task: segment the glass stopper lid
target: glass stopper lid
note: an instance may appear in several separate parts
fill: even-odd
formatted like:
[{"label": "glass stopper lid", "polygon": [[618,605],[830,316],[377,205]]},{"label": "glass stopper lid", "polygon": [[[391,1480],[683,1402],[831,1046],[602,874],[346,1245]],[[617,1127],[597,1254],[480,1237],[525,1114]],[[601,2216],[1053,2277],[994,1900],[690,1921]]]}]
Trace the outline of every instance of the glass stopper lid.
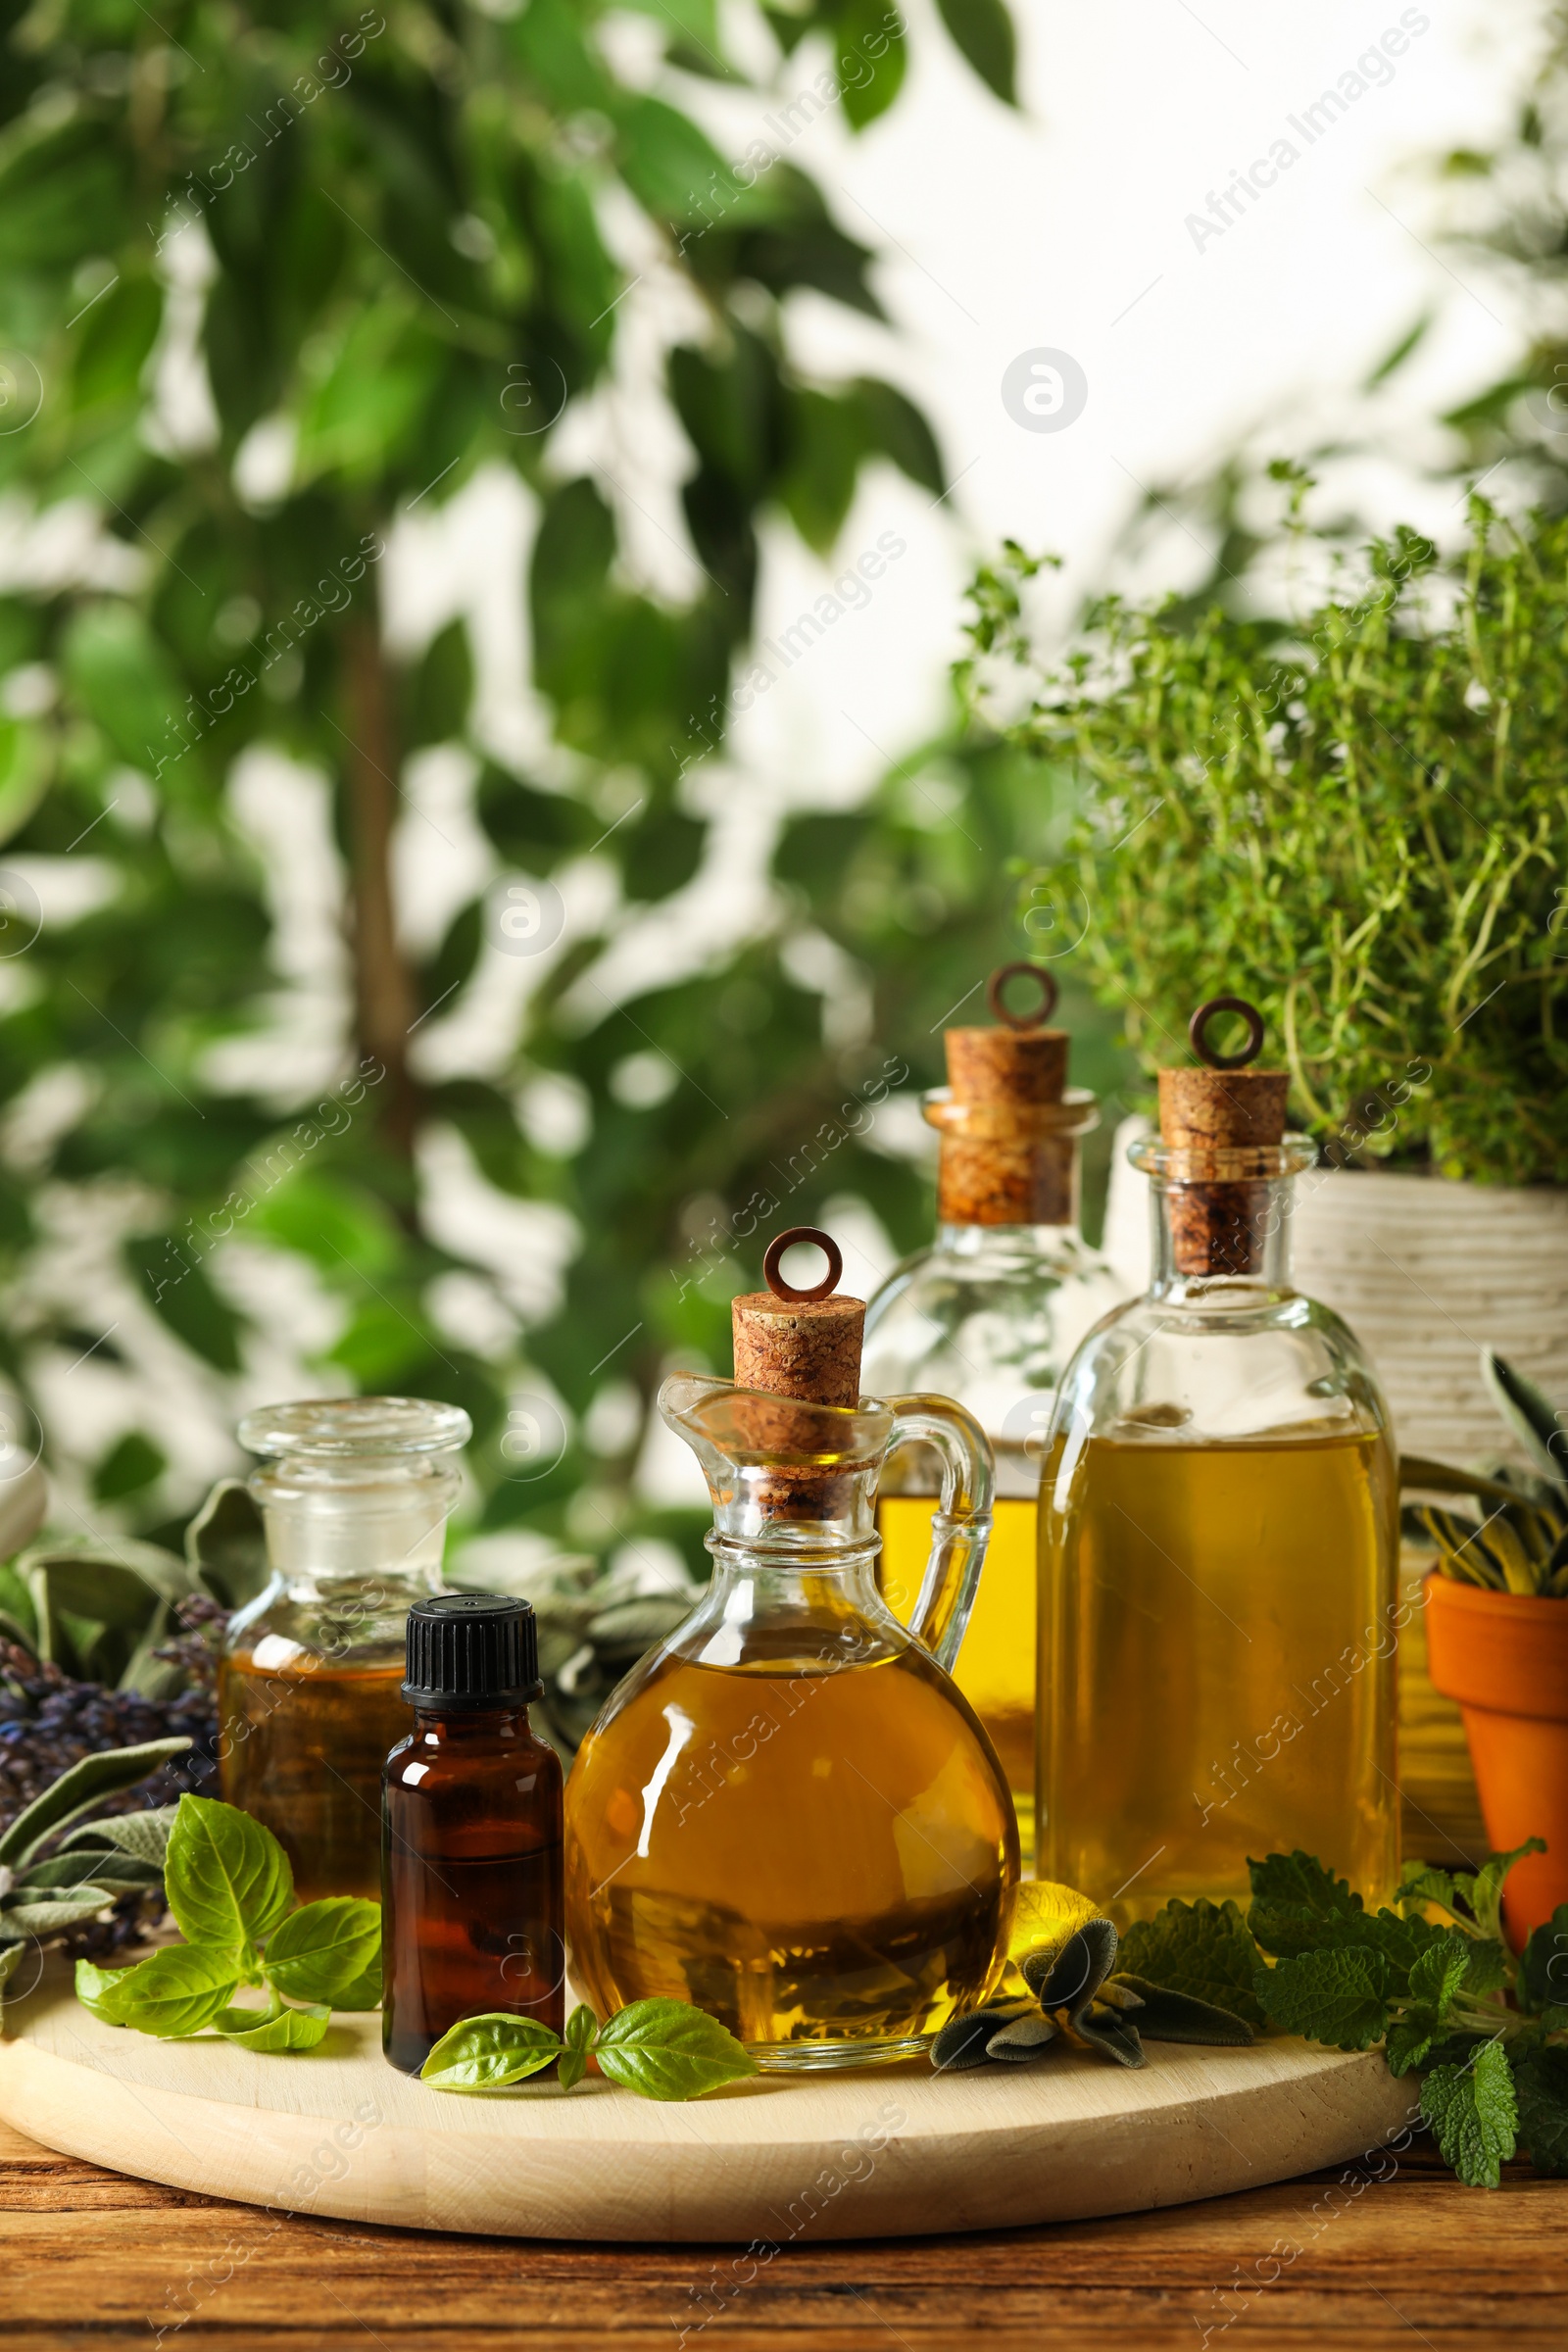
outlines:
[{"label": "glass stopper lid", "polygon": [[323,1459],[444,1453],[465,1446],[472,1434],[469,1416],[462,1407],[430,1400],[401,1397],[362,1397],[343,1399],[311,1399],[263,1407],[246,1415],[238,1425],[238,1442],[254,1454]]}]

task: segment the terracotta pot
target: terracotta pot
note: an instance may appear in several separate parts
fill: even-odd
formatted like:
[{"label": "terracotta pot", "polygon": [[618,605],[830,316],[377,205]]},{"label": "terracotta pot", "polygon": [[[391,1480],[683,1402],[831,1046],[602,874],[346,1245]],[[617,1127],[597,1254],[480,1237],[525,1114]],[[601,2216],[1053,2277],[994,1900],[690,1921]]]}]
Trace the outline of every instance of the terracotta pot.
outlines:
[{"label": "terracotta pot", "polygon": [[1434,1687],[1459,1703],[1492,1848],[1509,1850],[1533,1835],[1545,1838],[1547,1851],[1517,1863],[1508,1878],[1503,1902],[1504,1925],[1515,1949],[1568,1898],[1568,1599],[1517,1595],[1467,1586],[1435,1572],[1424,1581],[1428,1665]]}]

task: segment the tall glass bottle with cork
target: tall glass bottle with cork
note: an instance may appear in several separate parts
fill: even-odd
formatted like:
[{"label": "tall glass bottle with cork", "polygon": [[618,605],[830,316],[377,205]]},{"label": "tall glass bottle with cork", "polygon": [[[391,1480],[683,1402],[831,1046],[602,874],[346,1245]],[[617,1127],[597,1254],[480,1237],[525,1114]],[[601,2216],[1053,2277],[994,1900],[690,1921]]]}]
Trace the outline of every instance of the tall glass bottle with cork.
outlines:
[{"label": "tall glass bottle with cork", "polygon": [[[927,1096],[924,1114],[941,1135],[937,1240],[898,1268],[868,1303],[865,1381],[879,1395],[910,1388],[950,1395],[975,1415],[990,1437],[997,1462],[996,1518],[987,1563],[955,1677],[997,1747],[1012,1790],[1026,1868],[1034,1855],[1037,1509],[1046,1429],[1058,1377],[1087,1330],[1125,1298],[1125,1289],[1079,1232],[1079,1141],[1099,1120],[1094,1095],[1067,1085],[1067,1033],[1046,1027],[1056,1001],[1055,982],[1040,966],[1024,962],[1002,967],[988,985],[999,1026],[950,1028],[944,1037],[950,1085]],[[935,1457],[915,1446],[894,1454],[884,1476],[878,1511],[883,1594],[902,1618],[911,1609],[928,1549],[938,1483]],[[1034,1010],[1009,1012],[1004,991],[1026,978],[1039,993]]]},{"label": "tall glass bottle with cork", "polygon": [[300,1897],[380,1894],[381,1768],[387,1752],[412,1730],[413,1712],[403,1697],[406,1618],[412,1605],[439,1590],[446,1522],[461,1486],[452,1457],[471,1434],[468,1415],[456,1406],[402,1397],[294,1402],[254,1412],[239,1424],[240,1443],[266,1460],[248,1483],[264,1516],[271,1580],[227,1625],[219,1671],[221,1793],[272,1829],[289,1854]]},{"label": "tall glass bottle with cork", "polygon": [[[714,1504],[712,1584],[690,1617],[622,1682],[581,1743],[566,1789],[566,1912],[574,1980],[602,2016],[643,1997],[685,1999],[718,2017],[768,2069],[833,2068],[912,2055],[956,2014],[984,2000],[1004,1966],[1019,1865],[1013,1812],[994,1750],[946,1671],[961,1641],[990,1525],[991,1464],[983,1434],[962,1410],[940,1396],[877,1398],[859,1394],[862,1301],[833,1295],[841,1254],[827,1237],[797,1230],[774,1241],[764,1263],[769,1289],[733,1301],[736,1381],[680,1375],[664,1383],[660,1409],[701,1460]],[[928,1444],[945,1467],[912,1631],[899,1624],[876,1592],[874,1494],[889,1444]],[[777,1270],[783,1247],[808,1238],[828,1251],[829,1276],[809,1293],[791,1288]]]},{"label": "tall glass bottle with cork", "polygon": [[[1387,1409],[1370,1365],[1343,1320],[1294,1288],[1288,1255],[1293,1183],[1317,1157],[1309,1139],[1285,1133],[1287,1073],[1247,1067],[1262,1046],[1262,1019],[1243,999],[1217,998],[1193,1016],[1191,1039],[1203,1066],[1159,1071],[1160,1136],[1133,1146],[1132,1159],[1152,1180],[1154,1271],[1150,1291],[1089,1336],[1059,1388],[1042,1501],[1043,1674],[1039,1730],[1042,1874],[1079,1886],[1123,1920],[1150,1915],[1171,1897],[1250,1900],[1248,1856],[1304,1848],[1374,1901],[1392,1894],[1398,1873],[1394,1671],[1398,1472]],[[1247,1048],[1226,1057],[1207,1047],[1208,1023],[1224,1011],[1248,1021]]]}]

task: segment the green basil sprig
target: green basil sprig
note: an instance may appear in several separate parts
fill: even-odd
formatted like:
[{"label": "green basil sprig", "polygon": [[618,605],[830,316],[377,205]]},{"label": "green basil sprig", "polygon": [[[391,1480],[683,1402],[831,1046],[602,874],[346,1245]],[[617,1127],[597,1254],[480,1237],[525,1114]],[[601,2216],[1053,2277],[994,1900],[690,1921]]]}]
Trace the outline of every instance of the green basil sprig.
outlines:
[{"label": "green basil sprig", "polygon": [[[332,2010],[373,2010],[380,2002],[380,1905],[367,1898],[331,1897],[295,1908],[291,1864],[275,1837],[252,1816],[218,1800],[184,1794],[174,1814],[164,1860],[164,1885],[170,1909],[185,1940],[126,1969],[104,1969],[80,1960],[74,1973],[77,1996],[100,2020],[166,2038],[183,2038],[211,2030],[240,2046],[266,2051],[300,2051],[318,2046],[327,2030]],[[266,2009],[235,2002],[235,1993],[250,1986],[266,1989]]]},{"label": "green basil sprig", "polygon": [[641,2095],[663,2101],[687,2100],[758,2073],[757,2063],[717,2020],[689,2004],[671,1999],[646,1999],[628,2005],[601,2024],[591,2007],[578,2006],[567,2021],[564,2037],[535,2019],[494,2012],[463,2020],[438,2041],[421,2069],[420,2080],[438,2091],[480,2092],[507,2089],[559,2062],[559,2081],[568,2090],[583,2079],[591,2055],[607,2079]]}]

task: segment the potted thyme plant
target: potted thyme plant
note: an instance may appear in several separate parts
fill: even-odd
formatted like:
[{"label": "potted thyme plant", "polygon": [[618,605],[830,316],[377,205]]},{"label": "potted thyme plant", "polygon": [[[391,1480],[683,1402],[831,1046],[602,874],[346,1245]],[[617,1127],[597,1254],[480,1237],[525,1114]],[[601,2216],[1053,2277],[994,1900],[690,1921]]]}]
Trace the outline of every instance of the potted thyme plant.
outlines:
[{"label": "potted thyme plant", "polygon": [[[1489,1416],[1474,1343],[1485,1336],[1552,1391],[1568,1390],[1568,799],[1563,778],[1568,517],[1540,514],[1512,527],[1473,498],[1468,546],[1449,559],[1407,530],[1369,548],[1359,585],[1339,551],[1291,514],[1293,569],[1340,584],[1295,620],[1104,599],[1065,661],[1044,653],[1029,615],[1027,582],[1040,565],[1014,546],[974,584],[973,653],[959,669],[971,706],[1068,778],[1076,813],[1056,863],[1032,875],[1024,920],[1045,953],[1066,941],[1150,1064],[1183,1037],[1190,1008],[1223,990],[1252,999],[1292,1075],[1293,1114],[1325,1148],[1296,1218],[1296,1255],[1304,1287],[1344,1312],[1376,1356],[1406,1450],[1464,1460]],[[1106,1247],[1117,1256],[1142,1206],[1113,1190]]]}]

